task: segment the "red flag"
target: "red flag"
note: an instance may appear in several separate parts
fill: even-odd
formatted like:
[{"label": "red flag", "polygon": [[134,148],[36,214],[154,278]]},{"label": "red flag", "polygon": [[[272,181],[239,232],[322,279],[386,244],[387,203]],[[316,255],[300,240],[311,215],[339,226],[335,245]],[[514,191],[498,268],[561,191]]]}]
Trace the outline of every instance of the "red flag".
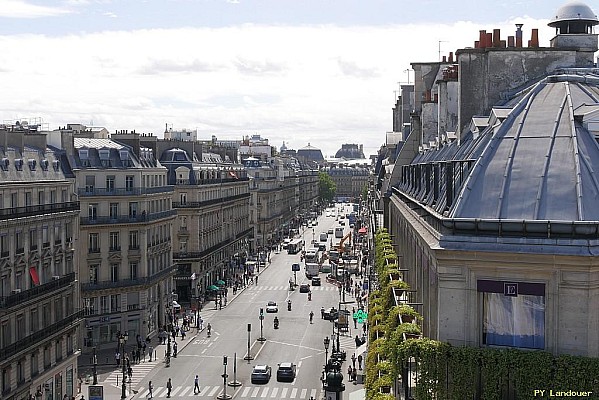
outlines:
[{"label": "red flag", "polygon": [[238,179],[238,177],[235,173],[234,171],[229,171],[229,175],[234,178],[237,179]]},{"label": "red flag", "polygon": [[36,286],[40,284],[39,277],[37,273],[36,267],[30,267],[30,275],[34,284]]}]

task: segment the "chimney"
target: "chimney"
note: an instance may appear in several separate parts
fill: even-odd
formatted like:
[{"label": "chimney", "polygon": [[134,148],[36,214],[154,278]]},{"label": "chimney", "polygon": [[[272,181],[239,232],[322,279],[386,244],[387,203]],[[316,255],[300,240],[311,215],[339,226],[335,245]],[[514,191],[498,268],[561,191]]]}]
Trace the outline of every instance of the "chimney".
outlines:
[{"label": "chimney", "polygon": [[515,36],[516,40],[516,47],[522,47],[522,29],[523,24],[516,24],[517,29],[516,32]]},{"label": "chimney", "polygon": [[449,54],[449,58],[448,62],[451,63],[455,62],[453,60],[453,52],[450,52]]},{"label": "chimney", "polygon": [[511,48],[515,47],[515,37],[513,36],[508,36],[507,45],[507,46]]},{"label": "chimney", "polygon": [[486,48],[486,30],[480,30],[479,33],[479,47],[482,48]]},{"label": "chimney", "polygon": [[442,62],[445,63],[447,62],[447,60],[446,56],[443,56],[442,58]]},{"label": "chimney", "polygon": [[538,28],[533,28],[531,32],[531,39],[530,41],[531,43],[530,47],[533,47],[538,48],[539,46]]},{"label": "chimney", "polygon": [[480,48],[480,43],[478,40],[474,42],[474,48]]},{"label": "chimney", "polygon": [[489,33],[486,33],[486,47],[493,47],[493,35],[490,31]]},{"label": "chimney", "polygon": [[500,29],[494,29],[493,32],[492,37],[493,47],[497,48],[500,47],[500,41],[501,43],[500,34]]}]

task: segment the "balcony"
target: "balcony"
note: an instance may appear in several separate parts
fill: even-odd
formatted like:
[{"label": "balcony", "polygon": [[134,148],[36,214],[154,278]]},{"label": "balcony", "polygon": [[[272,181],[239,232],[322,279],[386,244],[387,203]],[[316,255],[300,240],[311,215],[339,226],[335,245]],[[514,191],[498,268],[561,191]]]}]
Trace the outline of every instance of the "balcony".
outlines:
[{"label": "balcony", "polygon": [[95,188],[78,188],[78,195],[83,197],[104,196],[130,196],[174,192],[174,186],[170,185],[165,186],[147,188],[137,187],[117,189]]},{"label": "balcony", "polygon": [[148,214],[142,213],[130,216],[108,217],[96,217],[92,218],[86,217],[80,217],[80,225],[90,226],[91,225],[99,225],[122,224],[141,223],[145,223],[154,221],[165,218],[176,216],[176,210],[168,210],[161,212]]},{"label": "balcony", "polygon": [[250,193],[244,193],[246,194],[241,194],[224,198],[220,198],[209,200],[204,201],[184,202],[185,203],[177,202],[172,202],[173,208],[197,208],[220,204],[224,202],[230,202],[241,199],[248,198],[250,197]]},{"label": "balcony", "polygon": [[[173,253],[173,259],[185,260],[192,259],[198,259],[206,256],[218,250],[227,246],[232,242],[226,241],[217,244],[205,250],[198,252],[181,252]],[[235,235],[235,240],[236,240],[249,235],[253,232],[253,228],[250,228]]]},{"label": "balcony", "polygon": [[38,216],[50,213],[54,213],[72,211],[79,211],[79,202],[62,202],[64,203],[45,204],[20,207],[4,208],[0,209],[0,220],[5,220],[17,218]]},{"label": "balcony", "polygon": [[102,290],[112,288],[120,288],[151,285],[159,281],[170,274],[175,271],[175,266],[170,266],[148,277],[137,277],[139,278],[121,280],[114,282],[110,280],[104,281],[97,281],[93,283],[81,283],[81,290],[84,291]]},{"label": "balcony", "polygon": [[29,349],[34,346],[39,346],[44,343],[44,341],[49,339],[55,334],[68,327],[77,325],[83,317],[83,310],[80,310],[55,323],[36,332],[20,340],[13,344],[4,347],[0,349],[0,359],[5,360],[18,353]]},{"label": "balcony", "polygon": [[27,301],[33,300],[42,295],[44,295],[56,290],[65,288],[75,281],[75,273],[70,273],[60,278],[38,286],[8,296],[0,297],[0,308],[8,308]]}]

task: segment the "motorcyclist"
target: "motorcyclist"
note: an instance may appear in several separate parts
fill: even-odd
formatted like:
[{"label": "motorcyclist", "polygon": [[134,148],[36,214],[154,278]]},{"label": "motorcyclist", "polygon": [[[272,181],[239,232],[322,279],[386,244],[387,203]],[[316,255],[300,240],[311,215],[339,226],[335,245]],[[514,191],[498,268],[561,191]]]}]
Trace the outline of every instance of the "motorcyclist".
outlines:
[{"label": "motorcyclist", "polygon": [[207,334],[209,338],[211,334],[211,325],[209,322],[207,325]]},{"label": "motorcyclist", "polygon": [[288,310],[289,311],[291,311],[291,302],[290,298],[287,302]]},{"label": "motorcyclist", "polygon": [[277,317],[275,317],[274,320],[274,328],[277,329],[278,329],[279,325],[279,321]]}]

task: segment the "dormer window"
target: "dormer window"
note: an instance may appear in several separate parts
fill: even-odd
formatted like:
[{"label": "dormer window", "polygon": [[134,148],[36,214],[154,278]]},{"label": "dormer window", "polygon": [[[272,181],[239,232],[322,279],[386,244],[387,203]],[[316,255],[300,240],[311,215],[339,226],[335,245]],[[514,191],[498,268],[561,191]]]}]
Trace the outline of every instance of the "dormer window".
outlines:
[{"label": "dormer window", "polygon": [[60,167],[60,160],[54,160],[53,163],[53,167],[54,171],[58,171]]},{"label": "dormer window", "polygon": [[17,171],[22,171],[23,165],[23,160],[21,159],[15,159],[15,167]]},{"label": "dormer window", "polygon": [[81,160],[88,159],[89,155],[88,150],[86,149],[80,149],[79,152],[79,157]]},{"label": "dormer window", "polygon": [[40,167],[41,167],[43,171],[47,171],[49,163],[47,159],[42,159],[40,163]]},{"label": "dormer window", "polygon": [[34,171],[36,167],[36,163],[37,164],[35,159],[29,159],[28,162],[29,169],[32,171]]},{"label": "dormer window", "polygon": [[122,165],[126,167],[130,165],[129,158],[129,152],[126,150],[121,150],[119,153],[119,155]]},{"label": "dormer window", "polygon": [[8,167],[10,163],[8,158],[2,158],[2,159],[0,163],[0,167],[3,171],[7,171]]},{"label": "dormer window", "polygon": [[110,151],[108,150],[99,150],[99,155],[102,167],[109,167],[111,166],[110,161]]}]

